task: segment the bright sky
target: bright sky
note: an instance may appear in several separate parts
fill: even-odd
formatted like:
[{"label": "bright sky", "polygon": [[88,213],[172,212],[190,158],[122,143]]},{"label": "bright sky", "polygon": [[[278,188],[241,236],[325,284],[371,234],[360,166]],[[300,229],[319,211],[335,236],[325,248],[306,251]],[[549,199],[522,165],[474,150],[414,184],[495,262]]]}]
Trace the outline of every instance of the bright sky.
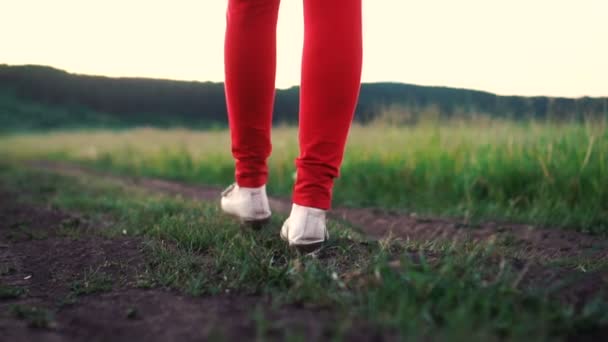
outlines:
[{"label": "bright sky", "polygon": [[[426,85],[437,85],[485,90],[502,94],[572,96],[608,96],[608,0],[364,0],[364,82],[393,81]],[[0,64],[37,64],[48,65],[78,73],[114,76],[133,76],[223,82],[223,46],[226,0],[0,0]],[[302,44],[302,0],[283,0],[279,19],[277,87],[284,88],[298,84]]]}]

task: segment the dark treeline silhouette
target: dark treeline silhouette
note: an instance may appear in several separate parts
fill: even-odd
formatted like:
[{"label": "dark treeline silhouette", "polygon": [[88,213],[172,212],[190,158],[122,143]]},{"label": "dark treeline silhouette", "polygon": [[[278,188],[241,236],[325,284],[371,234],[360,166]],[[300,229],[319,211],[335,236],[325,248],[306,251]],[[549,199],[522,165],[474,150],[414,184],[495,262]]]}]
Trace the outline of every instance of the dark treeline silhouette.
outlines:
[{"label": "dark treeline silhouette", "polygon": [[[210,82],[191,82],[138,78],[114,78],[71,74],[61,70],[42,66],[16,66],[0,65],[0,92],[11,96],[0,97],[0,107],[3,99],[11,98],[52,107],[73,108],[66,115],[82,125],[87,125],[86,119],[94,116],[81,114],[88,111],[103,113],[106,122],[129,125],[180,125],[200,127],[226,124],[226,110],[223,84]],[[398,108],[397,113],[407,113],[414,116],[429,112],[429,107],[442,117],[480,115],[516,119],[537,119],[574,120],[588,117],[607,116],[607,98],[576,98],[501,96],[486,92],[442,87],[432,87],[395,83],[371,83],[362,85],[356,119],[360,122],[368,122],[387,112],[388,108]],[[277,90],[274,118],[275,123],[297,123],[299,87],[284,90]],[[4,119],[11,115],[5,107]],[[49,126],[56,127],[48,120]]]}]

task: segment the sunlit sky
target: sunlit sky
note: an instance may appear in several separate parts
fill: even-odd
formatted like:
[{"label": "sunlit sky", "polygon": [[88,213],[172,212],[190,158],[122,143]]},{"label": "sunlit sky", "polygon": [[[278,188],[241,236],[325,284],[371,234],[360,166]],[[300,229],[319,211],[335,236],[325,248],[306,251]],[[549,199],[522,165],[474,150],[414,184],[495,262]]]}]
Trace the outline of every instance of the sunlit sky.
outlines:
[{"label": "sunlit sky", "polygon": [[[364,55],[363,82],[392,81],[425,85],[437,85],[484,90],[507,95],[608,96],[608,0],[364,0]],[[227,0],[0,0],[0,64],[34,64],[49,65],[76,73],[115,76],[130,76],[223,82],[223,43]],[[302,0],[282,0],[278,32],[278,54],[277,87],[285,88],[299,84],[303,29]]]}]

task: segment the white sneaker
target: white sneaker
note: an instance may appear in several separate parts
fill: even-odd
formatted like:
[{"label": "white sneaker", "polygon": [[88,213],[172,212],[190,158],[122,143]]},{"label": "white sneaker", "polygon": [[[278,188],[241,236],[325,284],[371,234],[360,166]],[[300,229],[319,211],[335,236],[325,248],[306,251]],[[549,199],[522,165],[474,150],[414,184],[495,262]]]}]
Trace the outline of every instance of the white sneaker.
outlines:
[{"label": "white sneaker", "polygon": [[290,246],[295,247],[300,251],[306,253],[310,253],[320,248],[325,241],[329,239],[329,236],[326,224],[326,210],[325,210],[293,204],[290,216],[285,222],[282,227],[280,235],[283,240],[288,242]]},{"label": "white sneaker", "polygon": [[266,185],[260,187],[254,188],[239,187],[235,182],[222,192],[221,197],[221,207],[224,212],[230,215],[237,217],[241,222],[252,226],[257,229],[270,220],[271,213],[266,192]]}]

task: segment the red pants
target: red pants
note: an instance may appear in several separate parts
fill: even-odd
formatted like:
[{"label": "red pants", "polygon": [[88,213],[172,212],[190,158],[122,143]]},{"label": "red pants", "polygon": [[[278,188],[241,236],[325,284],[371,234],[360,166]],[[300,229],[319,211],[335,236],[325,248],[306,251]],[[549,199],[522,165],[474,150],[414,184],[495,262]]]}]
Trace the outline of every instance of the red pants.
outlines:
[{"label": "red pants", "polygon": [[[361,0],[303,0],[305,30],[301,78],[299,118],[299,136],[300,154],[296,160],[297,174],[293,198],[293,202],[300,205],[324,209],[330,208],[333,180],[338,176],[347,137],[359,94],[362,62],[362,27]],[[229,0],[227,14],[227,26],[225,40],[225,87],[233,155],[236,161],[236,183],[243,187],[256,187],[266,184],[268,176],[267,159],[271,152],[271,129],[275,90],[276,56],[276,30],[280,0]]]}]

